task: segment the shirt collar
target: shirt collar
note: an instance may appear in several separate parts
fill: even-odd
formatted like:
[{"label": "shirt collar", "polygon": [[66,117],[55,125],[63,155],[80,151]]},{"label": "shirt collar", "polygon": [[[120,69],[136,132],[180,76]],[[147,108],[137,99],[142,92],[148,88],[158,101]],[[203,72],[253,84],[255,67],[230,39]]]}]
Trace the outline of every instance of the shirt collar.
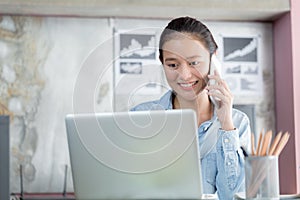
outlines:
[{"label": "shirt collar", "polygon": [[[170,110],[173,109],[173,92],[172,90],[168,90],[159,100],[159,104],[166,110]],[[214,105],[214,108],[213,117],[209,120],[202,123],[199,128],[205,131],[209,128],[216,119],[217,118],[216,109]]]},{"label": "shirt collar", "polygon": [[173,109],[172,100],[172,94],[173,94],[172,90],[167,91],[159,100],[159,104],[166,110],[169,110]]}]

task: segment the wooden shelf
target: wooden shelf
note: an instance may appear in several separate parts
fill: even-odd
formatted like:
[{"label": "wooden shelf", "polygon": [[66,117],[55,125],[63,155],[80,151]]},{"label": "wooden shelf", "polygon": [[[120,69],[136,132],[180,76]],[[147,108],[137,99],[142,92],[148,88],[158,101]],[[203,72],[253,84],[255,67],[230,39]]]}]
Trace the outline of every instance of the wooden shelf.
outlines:
[{"label": "wooden shelf", "polygon": [[0,0],[0,14],[17,15],[59,16],[98,17],[122,17],[145,18],[172,18],[176,16],[188,15],[196,17],[203,20],[212,20],[257,21],[263,20],[266,21],[272,21],[290,10],[290,4],[289,0],[242,0],[244,1],[236,0],[161,0],[161,1],[145,0],[62,0]]}]

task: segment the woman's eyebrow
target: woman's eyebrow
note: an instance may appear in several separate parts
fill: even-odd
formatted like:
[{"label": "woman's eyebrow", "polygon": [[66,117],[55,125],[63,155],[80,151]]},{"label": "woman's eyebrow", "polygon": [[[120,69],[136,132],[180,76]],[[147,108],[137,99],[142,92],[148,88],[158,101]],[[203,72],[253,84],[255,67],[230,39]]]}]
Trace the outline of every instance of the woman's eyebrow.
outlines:
[{"label": "woman's eyebrow", "polygon": [[196,55],[188,57],[187,56],[186,60],[189,60],[197,58],[201,58],[204,57],[199,55]]},{"label": "woman's eyebrow", "polygon": [[177,58],[167,58],[166,57],[165,62],[168,61],[177,61]]},{"label": "woman's eyebrow", "polygon": [[[197,55],[193,55],[195,56],[190,56],[184,59],[187,61],[198,58],[203,58],[203,56]],[[167,58],[166,57],[165,62],[170,61],[177,61],[178,59],[179,58],[169,57],[171,58]]]}]

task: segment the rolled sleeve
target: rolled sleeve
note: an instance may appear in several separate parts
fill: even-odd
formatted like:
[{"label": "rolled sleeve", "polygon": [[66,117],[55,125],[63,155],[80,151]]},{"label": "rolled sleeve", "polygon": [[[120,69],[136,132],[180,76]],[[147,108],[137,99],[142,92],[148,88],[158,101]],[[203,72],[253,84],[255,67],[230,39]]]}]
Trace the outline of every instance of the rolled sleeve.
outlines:
[{"label": "rolled sleeve", "polygon": [[244,163],[244,157],[242,151],[240,147],[245,145],[247,147],[250,143],[250,130],[249,121],[245,114],[240,113],[242,112],[235,111],[233,117],[234,124],[237,128],[231,131],[227,131],[219,129],[218,132],[218,138],[216,146],[217,154],[217,163],[218,169],[216,185],[218,194],[220,199],[229,200],[233,199],[234,194],[238,192],[245,191]]}]

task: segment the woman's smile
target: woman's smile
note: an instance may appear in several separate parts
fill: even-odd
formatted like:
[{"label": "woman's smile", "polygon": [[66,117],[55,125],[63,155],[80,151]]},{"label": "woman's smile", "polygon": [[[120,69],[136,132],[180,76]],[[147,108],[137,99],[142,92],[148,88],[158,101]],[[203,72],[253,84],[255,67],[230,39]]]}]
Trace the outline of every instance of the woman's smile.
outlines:
[{"label": "woman's smile", "polygon": [[199,81],[193,81],[189,82],[184,82],[178,83],[182,89],[187,90],[194,90],[194,89]]}]

